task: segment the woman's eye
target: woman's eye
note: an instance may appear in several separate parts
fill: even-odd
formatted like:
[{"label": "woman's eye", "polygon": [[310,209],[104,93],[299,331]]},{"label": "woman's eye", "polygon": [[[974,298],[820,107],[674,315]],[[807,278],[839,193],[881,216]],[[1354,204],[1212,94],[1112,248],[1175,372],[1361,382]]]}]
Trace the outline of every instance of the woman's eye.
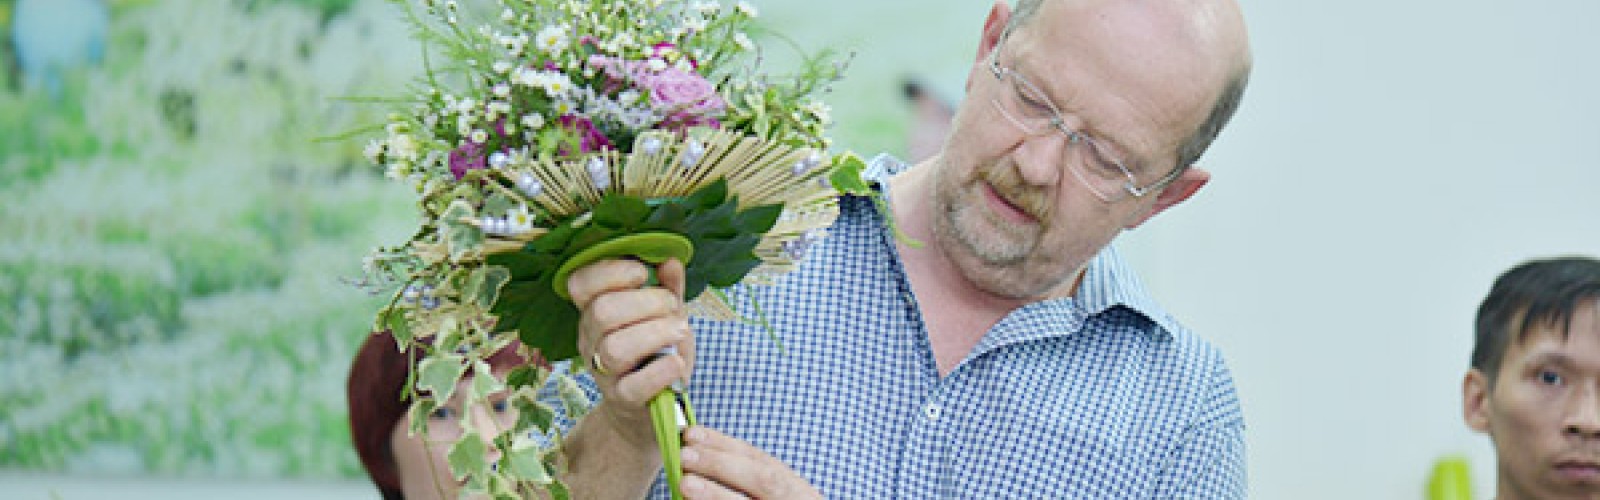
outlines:
[{"label": "woman's eye", "polygon": [[429,418],[433,420],[455,420],[458,414],[456,409],[448,407],[440,407],[430,411]]},{"label": "woman's eye", "polygon": [[1560,385],[1563,380],[1561,375],[1551,370],[1543,370],[1538,375],[1538,380],[1545,385]]},{"label": "woman's eye", "polygon": [[491,403],[491,407],[494,412],[499,413],[505,413],[510,410],[509,400],[499,400]]}]

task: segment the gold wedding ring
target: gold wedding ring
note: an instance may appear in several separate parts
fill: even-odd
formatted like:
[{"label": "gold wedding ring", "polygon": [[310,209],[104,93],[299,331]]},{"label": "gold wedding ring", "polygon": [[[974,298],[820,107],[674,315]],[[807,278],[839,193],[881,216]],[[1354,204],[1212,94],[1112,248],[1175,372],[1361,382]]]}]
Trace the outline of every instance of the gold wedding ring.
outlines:
[{"label": "gold wedding ring", "polygon": [[591,370],[597,374],[604,376],[609,374],[608,370],[603,365],[598,352],[591,354],[590,360]]}]

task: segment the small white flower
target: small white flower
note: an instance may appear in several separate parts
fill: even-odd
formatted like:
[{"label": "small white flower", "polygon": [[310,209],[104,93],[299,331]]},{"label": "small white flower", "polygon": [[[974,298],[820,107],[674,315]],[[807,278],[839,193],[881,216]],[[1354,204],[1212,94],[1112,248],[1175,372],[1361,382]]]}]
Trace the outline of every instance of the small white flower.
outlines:
[{"label": "small white flower", "polygon": [[535,44],[538,49],[548,54],[554,54],[565,50],[569,41],[569,36],[566,27],[559,25],[550,25],[541,30],[535,37]]},{"label": "small white flower", "polygon": [[471,141],[475,143],[481,144],[486,143],[488,139],[488,135],[486,131],[482,129],[476,129],[471,132],[470,137]]},{"label": "small white flower", "polygon": [[683,167],[691,167],[700,161],[705,155],[706,151],[704,146],[698,140],[689,140],[684,146],[680,156],[680,161]]},{"label": "small white flower", "polygon": [[497,73],[504,74],[508,72],[513,68],[513,64],[507,61],[496,61],[492,67],[493,71]]},{"label": "small white flower", "polygon": [[733,37],[733,42],[740,50],[749,51],[754,49],[754,44],[750,38],[744,33],[736,33]]},{"label": "small white flower", "polygon": [[501,20],[508,23],[514,21],[516,18],[516,14],[511,8],[507,8],[502,11],[501,16]]},{"label": "small white flower", "polygon": [[390,136],[386,149],[392,156],[408,161],[415,161],[419,156],[418,145],[412,136],[407,134]]},{"label": "small white flower", "polygon": [[650,58],[647,62],[647,67],[652,71],[659,72],[664,70],[668,67],[666,61],[660,58]]},{"label": "small white flower", "polygon": [[792,173],[796,176],[802,176],[821,164],[822,160],[821,154],[817,152],[811,152],[807,157],[797,162],[792,168]]},{"label": "small white flower", "polygon": [[646,136],[641,142],[640,146],[643,152],[650,155],[658,154],[661,150],[664,142],[658,137],[652,135],[650,136]]},{"label": "small white flower", "polygon": [[829,123],[831,119],[831,109],[827,104],[815,100],[811,100],[801,106],[801,109],[815,117],[820,122],[825,123]]},{"label": "small white flower", "polygon": [[624,105],[631,105],[637,103],[641,97],[641,93],[636,90],[629,89],[622,92],[618,95],[618,102]]},{"label": "small white flower", "polygon": [[517,187],[531,198],[538,198],[543,192],[544,186],[533,174],[525,172],[517,178]]},{"label": "small white flower", "polygon": [[597,190],[604,191],[610,188],[611,184],[610,170],[609,167],[603,158],[597,156],[591,158],[586,167],[594,186]]},{"label": "small white flower", "polygon": [[754,6],[744,1],[738,1],[735,7],[738,12],[748,17],[753,18],[758,17],[758,11]]},{"label": "small white flower", "polygon": [[511,232],[516,233],[523,233],[532,230],[533,226],[533,218],[526,204],[520,204],[517,208],[511,211],[507,216]]},{"label": "small white flower", "polygon": [[705,19],[695,18],[684,19],[683,27],[688,31],[697,33],[704,32],[708,24]]},{"label": "small white flower", "polygon": [[530,113],[523,116],[521,120],[523,126],[530,130],[535,130],[543,127],[544,123],[544,119],[539,113]]},{"label": "small white flower", "polygon": [[510,157],[506,153],[499,151],[491,153],[488,159],[488,164],[495,169],[503,169],[510,163]]},{"label": "small white flower", "polygon": [[715,13],[722,8],[719,3],[714,1],[698,1],[693,4],[692,8],[703,15],[710,15]]},{"label": "small white flower", "polygon": [[376,139],[374,139],[369,141],[363,150],[363,154],[370,162],[377,163],[380,155],[384,154],[386,142]]},{"label": "small white flower", "polygon": [[554,72],[545,72],[543,80],[544,87],[547,93],[552,96],[562,96],[572,91],[573,85],[572,81],[565,74]]},{"label": "small white flower", "polygon": [[476,100],[469,97],[458,101],[456,105],[456,111],[463,115],[475,112],[478,106]]}]

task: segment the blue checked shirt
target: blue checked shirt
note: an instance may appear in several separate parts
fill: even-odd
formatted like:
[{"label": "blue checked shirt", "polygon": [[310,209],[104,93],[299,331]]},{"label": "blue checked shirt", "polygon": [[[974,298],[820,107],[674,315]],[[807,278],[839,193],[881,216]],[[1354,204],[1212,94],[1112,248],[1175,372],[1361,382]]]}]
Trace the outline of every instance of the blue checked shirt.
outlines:
[{"label": "blue checked shirt", "polygon": [[[1004,317],[948,376],[940,377],[922,319],[889,232],[869,199],[845,198],[839,218],[827,238],[809,248],[804,264],[772,286],[732,290],[732,303],[747,303],[752,292],[782,343],[775,342],[761,326],[696,320],[697,366],[688,391],[700,423],[748,441],[791,466],[831,499],[1035,498],[1074,499],[1178,498],[1223,499],[1245,497],[1244,422],[1229,371],[1218,349],[1175,322],[1155,304],[1112,248],[1092,260],[1076,297],[1029,304]],[[669,498],[663,481],[657,480],[652,498]],[[882,156],[874,162],[878,170],[898,162]]]}]

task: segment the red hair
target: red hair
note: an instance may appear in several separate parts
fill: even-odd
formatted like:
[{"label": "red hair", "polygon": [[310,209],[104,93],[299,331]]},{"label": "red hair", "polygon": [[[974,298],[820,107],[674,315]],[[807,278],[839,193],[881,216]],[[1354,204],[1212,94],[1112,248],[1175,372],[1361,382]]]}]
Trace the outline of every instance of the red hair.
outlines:
[{"label": "red hair", "polygon": [[[347,397],[349,421],[352,439],[356,452],[374,484],[386,500],[403,500],[398,472],[391,449],[391,435],[408,410],[411,402],[404,400],[404,384],[414,364],[411,353],[398,347],[395,338],[386,330],[368,336],[360,347],[353,361],[347,383]],[[485,361],[497,370],[520,366],[527,362],[516,350],[520,343],[514,342]]]}]

